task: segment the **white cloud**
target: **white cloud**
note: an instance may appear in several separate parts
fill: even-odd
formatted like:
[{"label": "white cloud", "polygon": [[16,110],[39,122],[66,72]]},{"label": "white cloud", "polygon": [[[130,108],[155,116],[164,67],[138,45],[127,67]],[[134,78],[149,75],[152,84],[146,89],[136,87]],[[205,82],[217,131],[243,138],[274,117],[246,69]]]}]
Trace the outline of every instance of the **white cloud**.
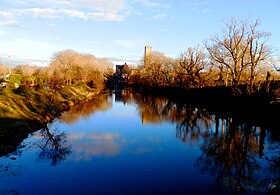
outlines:
[{"label": "white cloud", "polygon": [[60,9],[68,7],[69,8],[79,9],[80,8],[85,8],[88,10],[100,12],[102,12],[119,13],[127,8],[128,4],[127,5],[128,0],[74,0],[76,1],[68,0],[25,0],[26,4],[30,3],[30,5],[35,5],[39,7],[50,7]]},{"label": "white cloud", "polygon": [[18,27],[17,22],[13,20],[11,21],[0,22],[0,26],[14,27]]},{"label": "white cloud", "polygon": [[124,19],[124,17],[125,16],[114,13],[106,12],[84,12],[76,10],[70,9],[62,9],[42,8],[28,8],[30,9],[25,9],[13,10],[18,13],[16,14],[23,15],[31,15],[36,18],[37,17],[47,18],[70,17],[85,19],[85,20],[90,19],[100,20],[113,21],[120,21]]},{"label": "white cloud", "polygon": [[53,9],[49,8],[31,8],[27,9],[22,9],[16,10],[14,11],[18,13],[19,14],[24,14],[22,15],[30,14],[34,16],[32,17],[43,17],[54,18],[58,16],[55,16],[56,12],[58,12]]},{"label": "white cloud", "polygon": [[0,17],[5,18],[14,18],[15,17],[13,13],[6,11],[0,11]]},{"label": "white cloud", "polygon": [[57,12],[63,15],[74,17],[85,19],[87,19],[87,17],[85,13],[80,11],[73,10],[61,9],[63,10],[58,10]]},{"label": "white cloud", "polygon": [[17,0],[8,0],[9,2],[10,3],[11,3],[18,6],[28,6],[30,7],[32,5],[59,5],[68,6],[72,5],[72,4],[71,0],[19,0],[21,1]]},{"label": "white cloud", "polygon": [[94,13],[88,13],[89,18],[99,20],[114,21],[122,21],[124,18],[124,16],[113,13],[103,13],[98,12]]},{"label": "white cloud", "polygon": [[65,9],[61,9],[43,8],[31,8],[27,9],[22,9],[16,10],[14,11],[21,15],[27,15],[31,14],[34,17],[52,18],[62,17],[65,16],[70,17],[74,17],[86,19],[86,14],[83,12],[75,10]]},{"label": "white cloud", "polygon": [[103,12],[119,13],[127,8],[127,1],[125,0],[76,0],[76,1],[72,3],[74,4],[81,7],[86,7],[89,9],[95,10]]},{"label": "white cloud", "polygon": [[158,7],[162,5],[160,3],[148,0],[135,0],[132,2],[139,3],[144,6],[147,7]]},{"label": "white cloud", "polygon": [[50,7],[63,8],[67,7],[86,8],[89,10],[92,10],[104,12],[114,12],[116,13],[121,11],[125,9],[127,5],[127,0],[73,0],[25,0],[26,3],[29,3],[35,5],[47,6]]},{"label": "white cloud", "polygon": [[[93,20],[114,22],[115,21],[123,21],[129,16],[133,14],[139,16],[143,15],[139,11],[141,6],[149,8],[157,7],[166,8],[169,6],[165,6],[155,0],[74,0],[76,1],[70,0],[23,0],[19,2],[15,0],[12,0],[12,4],[22,7],[21,9],[11,9],[11,11],[0,11],[0,17],[11,18],[16,18],[20,21],[21,18],[25,16],[32,16],[35,18],[48,18],[52,19],[70,17],[87,20]],[[166,16],[163,14],[153,15],[153,19],[159,20],[160,19],[164,19]],[[16,23],[11,24],[5,23],[7,24],[2,23],[2,26],[16,26]],[[54,27],[53,25],[49,25],[50,27]]]},{"label": "white cloud", "polygon": [[4,35],[5,35],[4,31],[0,30],[0,37]]},{"label": "white cloud", "polygon": [[20,3],[14,0],[13,4],[23,7],[20,9],[12,9],[12,12],[4,11],[0,11],[0,17],[18,17],[24,15],[31,15],[36,18],[37,17],[49,18],[66,17],[72,17],[84,19],[89,19],[111,21],[122,21],[127,17],[131,15],[132,10],[137,15],[143,15],[137,11],[139,5],[146,7],[166,7],[155,1],[151,0],[74,0],[76,1],[70,0],[24,0]]}]

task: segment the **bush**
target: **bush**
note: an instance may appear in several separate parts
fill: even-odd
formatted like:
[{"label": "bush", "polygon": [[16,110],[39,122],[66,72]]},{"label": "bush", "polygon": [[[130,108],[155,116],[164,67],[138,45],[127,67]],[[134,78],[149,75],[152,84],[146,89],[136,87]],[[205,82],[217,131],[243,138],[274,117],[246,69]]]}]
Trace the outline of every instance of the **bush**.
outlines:
[{"label": "bush", "polygon": [[14,84],[15,83],[19,84],[19,86],[22,82],[22,75],[18,74],[12,74],[11,76],[10,74],[9,82]]}]

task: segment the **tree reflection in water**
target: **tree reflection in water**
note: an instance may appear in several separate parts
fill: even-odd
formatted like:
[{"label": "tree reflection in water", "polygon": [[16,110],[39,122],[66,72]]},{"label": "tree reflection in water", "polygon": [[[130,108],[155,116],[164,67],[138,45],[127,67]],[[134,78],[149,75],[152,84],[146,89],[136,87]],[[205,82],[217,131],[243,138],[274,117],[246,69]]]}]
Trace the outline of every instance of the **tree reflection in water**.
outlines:
[{"label": "tree reflection in water", "polygon": [[47,126],[41,130],[40,135],[42,136],[42,140],[38,142],[37,141],[37,145],[40,149],[40,152],[37,158],[37,161],[48,162],[49,162],[51,166],[55,166],[59,163],[65,160],[66,160],[67,156],[71,153],[71,147],[69,143],[68,145],[67,138],[65,132],[60,132],[60,131],[56,129],[51,131]]},{"label": "tree reflection in water", "polygon": [[94,98],[83,103],[73,106],[69,111],[62,113],[62,115],[59,120],[68,124],[72,124],[77,121],[82,117],[87,117],[99,111],[105,111],[111,108],[112,106],[112,102],[109,97],[109,94],[107,93],[101,93],[101,94],[94,96]]},{"label": "tree reflection in water", "polygon": [[136,102],[137,102],[139,113],[142,118],[142,123],[160,123],[164,121],[170,122],[176,124],[176,137],[182,141],[182,142],[197,143],[201,137],[203,132],[210,130],[211,126],[214,121],[213,116],[209,114],[207,110],[203,108],[197,108],[190,104],[180,102],[176,102],[165,98],[157,98],[150,96],[143,96],[141,97],[137,96]]},{"label": "tree reflection in water", "polygon": [[[57,129],[50,130],[47,126],[41,130],[41,134],[42,140],[36,144],[41,149],[37,159],[38,161],[49,162],[52,167],[63,161],[71,154],[72,150],[70,145],[68,142],[68,138],[65,132],[61,132]],[[78,120],[82,117],[87,117],[98,111],[104,111],[112,107],[112,103],[108,93],[102,93],[93,97],[93,99],[83,103],[84,104],[79,104],[72,107],[70,111],[62,113],[62,115],[59,120],[68,124],[71,124]]]},{"label": "tree reflection in water", "polygon": [[[241,120],[235,115],[227,115],[212,111],[199,105],[186,102],[173,100],[162,97],[154,97],[126,91],[115,91],[116,101],[121,101],[127,104],[131,104],[136,105],[139,114],[142,119],[142,123],[157,123],[168,122],[176,125],[176,138],[182,142],[200,146],[201,153],[196,162],[195,167],[205,174],[212,174],[214,179],[213,189],[224,191],[222,189],[231,190],[234,192],[246,191],[253,192],[279,192],[280,182],[280,144],[279,133],[270,131],[261,124],[256,124],[250,121]],[[66,133],[52,127],[46,127],[40,131],[40,141],[36,142],[36,146],[40,149],[37,160],[49,163],[54,166],[63,161],[71,154],[72,150],[71,146],[68,142]],[[61,118],[62,122],[71,123],[77,120],[82,116],[89,116],[95,112],[108,109],[113,105],[109,94],[102,94],[91,101],[74,107],[68,112],[64,113]],[[84,136],[91,136],[89,147],[89,154],[94,155],[109,152],[109,154],[114,154],[119,152],[119,145],[115,144],[114,140],[122,141],[118,134],[111,135],[107,134],[87,134]],[[0,175],[5,176],[20,174],[20,169],[12,167],[5,167],[0,164]],[[107,148],[98,142],[95,140],[100,140],[106,144]]]},{"label": "tree reflection in water", "polygon": [[252,187],[252,184],[256,184],[256,179],[254,172],[260,167],[258,162],[256,159],[258,152],[260,142],[259,141],[259,131],[255,128],[250,125],[239,125],[233,120],[227,120],[227,124],[225,130],[218,133],[206,132],[204,135],[204,142],[201,148],[202,149],[202,153],[200,157],[197,161],[197,165],[202,171],[206,171],[211,173],[216,176],[215,187],[219,188],[226,187],[227,189],[231,189],[239,191],[248,189]]},{"label": "tree reflection in water", "polygon": [[205,131],[209,131],[210,128],[213,121],[213,119],[206,109],[197,109],[190,105],[185,105],[181,107],[180,108],[180,112],[179,112],[181,117],[177,120],[176,131],[176,137],[181,140],[183,141],[181,142],[197,143],[201,138],[201,137]]},{"label": "tree reflection in water", "polygon": [[[279,140],[276,141],[276,146],[267,136],[267,132],[264,128],[258,127],[249,121],[246,122],[242,121],[237,117],[233,117],[228,115],[223,117],[218,113],[212,112],[211,114],[208,109],[202,108],[198,105],[194,105],[183,102],[178,102],[162,97],[142,96],[138,94],[134,96],[134,101],[137,102],[139,114],[142,118],[142,123],[160,123],[166,121],[176,124],[176,137],[182,141],[191,144],[197,144],[201,139],[201,155],[197,160],[196,167],[204,173],[209,173],[215,176],[214,188],[217,190],[229,189],[235,192],[245,191],[256,192],[270,192],[276,189],[279,193],[280,163],[280,153]],[[125,102],[130,102],[132,98],[131,94],[126,92],[117,96]],[[269,174],[266,169],[271,169]]]}]

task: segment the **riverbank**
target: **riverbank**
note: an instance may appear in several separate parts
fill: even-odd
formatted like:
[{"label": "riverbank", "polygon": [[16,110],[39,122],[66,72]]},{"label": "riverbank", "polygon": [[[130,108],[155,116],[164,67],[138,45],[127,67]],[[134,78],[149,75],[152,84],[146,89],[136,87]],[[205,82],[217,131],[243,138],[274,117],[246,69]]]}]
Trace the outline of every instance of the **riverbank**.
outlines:
[{"label": "riverbank", "polygon": [[15,150],[19,143],[28,136],[28,134],[44,127],[48,123],[58,116],[64,111],[69,110],[72,106],[90,99],[101,92],[88,87],[84,85],[66,86],[62,87],[58,90],[53,90],[49,88],[33,88],[23,85],[16,89],[6,88],[0,90],[0,156],[6,155]]},{"label": "riverbank", "polygon": [[269,91],[261,90],[252,94],[246,93],[245,89],[241,87],[237,88],[229,87],[211,87],[195,89],[185,89],[173,87],[155,87],[157,88],[145,87],[131,86],[132,89],[142,94],[148,94],[154,96],[159,96],[164,97],[173,102],[178,102],[184,105],[190,105],[195,108],[207,109],[209,113],[221,119],[234,118],[236,122],[241,124],[245,123],[249,123],[255,126],[263,127],[264,129],[268,129],[272,131],[278,132],[278,116],[280,115],[279,90],[280,88],[277,83],[272,83],[271,87]]},{"label": "riverbank", "polygon": [[38,120],[42,122],[45,120],[49,120],[58,115],[60,111],[66,110],[73,105],[78,103],[86,99],[90,98],[99,92],[84,85],[66,86],[60,88],[55,90],[48,88],[33,88],[23,85],[16,89],[11,89],[9,88],[0,90],[0,118],[7,118],[27,120]]}]

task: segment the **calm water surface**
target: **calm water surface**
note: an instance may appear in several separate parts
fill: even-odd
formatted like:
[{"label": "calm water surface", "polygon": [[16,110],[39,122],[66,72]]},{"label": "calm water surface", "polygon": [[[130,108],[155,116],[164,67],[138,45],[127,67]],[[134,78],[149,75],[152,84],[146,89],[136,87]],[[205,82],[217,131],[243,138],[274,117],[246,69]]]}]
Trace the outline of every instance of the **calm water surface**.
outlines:
[{"label": "calm water surface", "polygon": [[31,134],[17,146],[17,150],[0,158],[0,194],[226,194],[234,193],[249,194],[265,194],[270,189],[279,189],[280,168],[279,163],[279,137],[264,129],[247,124],[240,124],[233,118],[221,118],[209,113],[206,109],[198,108],[185,103],[176,103],[164,98],[149,97],[126,91],[114,91],[116,92],[101,95],[83,105],[77,106],[70,111],[65,113],[47,128]]}]

